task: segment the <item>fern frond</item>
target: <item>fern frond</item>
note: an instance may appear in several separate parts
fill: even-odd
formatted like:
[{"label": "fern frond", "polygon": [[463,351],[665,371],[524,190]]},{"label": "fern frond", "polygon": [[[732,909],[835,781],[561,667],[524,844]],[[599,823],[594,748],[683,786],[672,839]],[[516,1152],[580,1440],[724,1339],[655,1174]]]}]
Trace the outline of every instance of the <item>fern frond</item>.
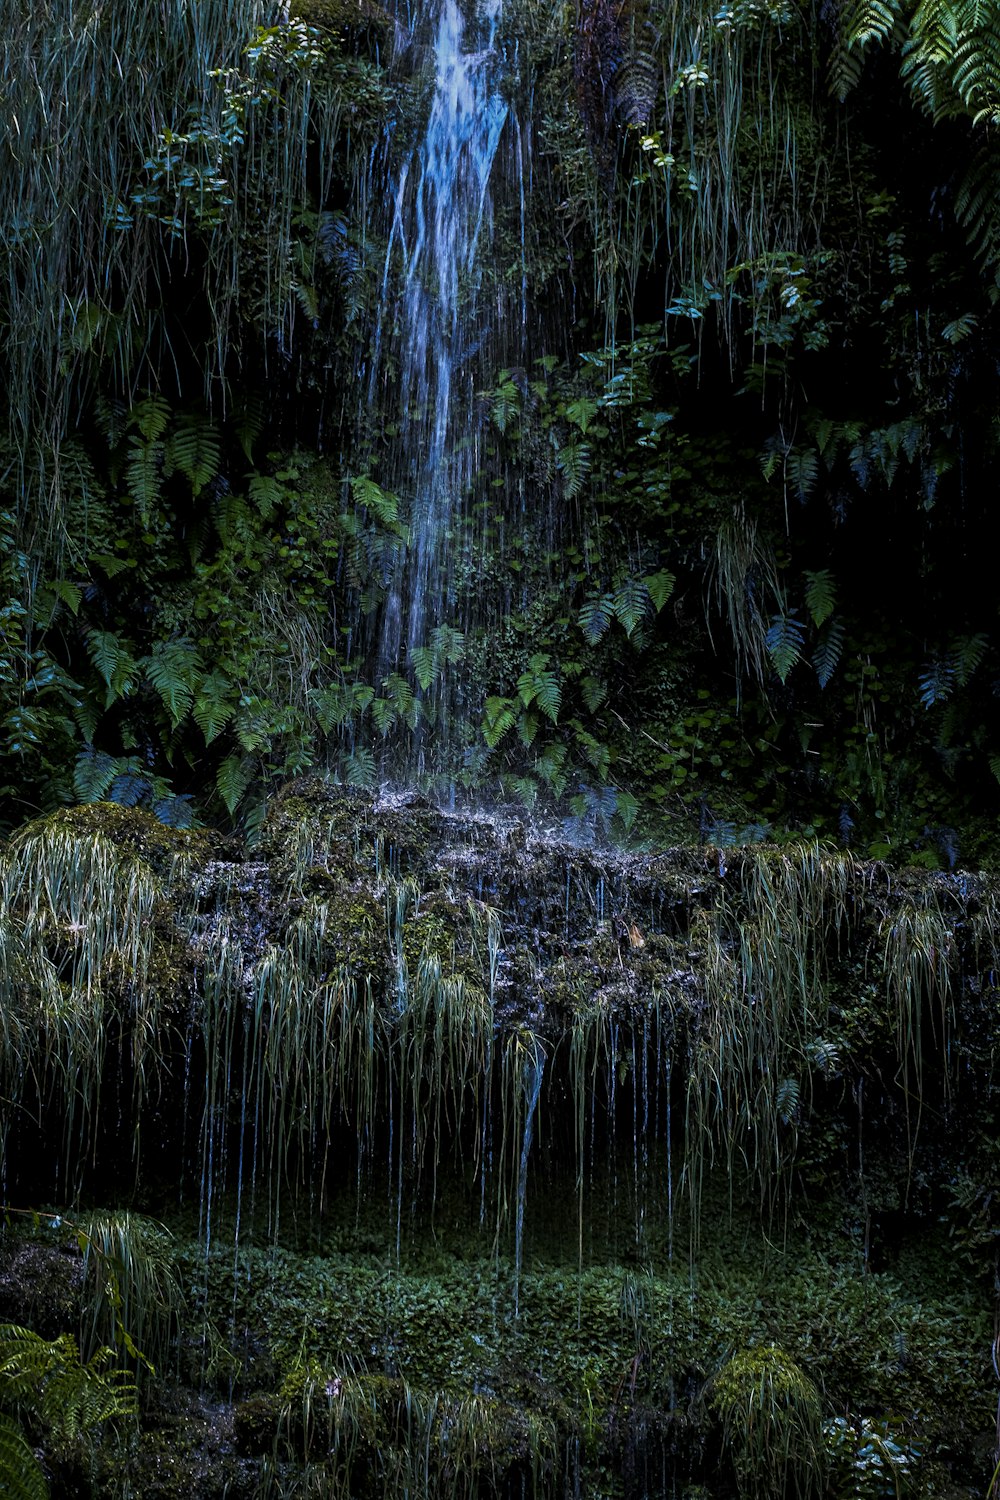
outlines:
[{"label": "fern frond", "polygon": [[585,436],[591,423],[599,411],[599,404],[595,399],[584,397],[574,401],[566,407],[566,418]]},{"label": "fern frond", "polygon": [[104,752],[96,750],[89,744],[78,756],[74,765],[73,782],[75,794],[81,803],[94,803],[105,799],[118,772],[118,761]]},{"label": "fern frond", "polygon": [[831,679],[841,658],[845,633],[843,623],[836,619],[831,619],[821,637],[813,657],[813,664],[820,687],[825,688]]},{"label": "fern frond", "polygon": [[918,678],[920,698],[924,707],[929,709],[951,695],[955,682],[955,670],[951,661],[938,659],[925,668]]},{"label": "fern frond", "polygon": [[160,395],[150,395],[132,406],[128,415],[128,426],[137,429],[141,436],[148,444],[162,437],[170,420],[170,404]]},{"label": "fern frond", "polygon": [[614,614],[624,627],[627,636],[631,637],[637,626],[649,611],[651,602],[649,588],[644,580],[631,578],[624,581],[614,594],[612,604]]},{"label": "fern frond", "polygon": [[774,615],[765,638],[766,649],[777,674],[783,684],[800,657],[804,636],[804,630],[795,610],[791,609]]},{"label": "fern frond", "polygon": [[179,725],[191,708],[193,701],[195,684],[202,669],[200,654],[194,642],[185,636],[171,641],[155,643],[151,655],[141,661],[148,679],[156,690],[169,714],[174,728]]},{"label": "fern frond", "polygon": [[813,449],[791,450],[786,458],[785,465],[786,479],[797,499],[804,502],[814,490],[818,477],[819,468],[817,453]]},{"label": "fern frond", "polygon": [[137,508],[145,523],[160,495],[161,477],[165,454],[164,445],[158,441],[133,438],[129,446],[126,468],[126,479],[129,496]]},{"label": "fern frond", "polygon": [[501,434],[505,434],[508,428],[519,416],[521,407],[519,392],[510,379],[504,381],[492,394],[490,413],[493,424]]},{"label": "fern frond", "polygon": [[219,766],[216,775],[216,787],[229,813],[232,814],[243,798],[253,778],[255,764],[252,758],[234,754],[226,758]]},{"label": "fern frond", "polygon": [[357,787],[366,788],[373,786],[377,779],[377,770],[373,753],[365,747],[358,747],[349,755],[345,757],[342,764],[344,777],[348,785]]},{"label": "fern frond", "polygon": [[561,702],[561,683],[559,673],[549,666],[549,656],[539,653],[530,658],[527,670],[519,677],[517,685],[518,694],[525,708],[536,705],[540,711],[554,723],[557,721]]},{"label": "fern frond", "polygon": [[4,1415],[0,1415],[0,1493],[8,1500],[49,1500],[49,1490],[44,1474],[23,1432],[15,1422]]},{"label": "fern frond", "polygon": [[165,448],[165,461],[168,466],[179,469],[190,482],[193,495],[197,496],[218,475],[221,464],[221,446],[218,434],[210,422],[198,415],[186,415],[181,417]]},{"label": "fern frond", "polygon": [[989,638],[981,632],[971,636],[959,638],[955,643],[951,655],[951,663],[957,685],[964,686],[983,661],[989,646]]},{"label": "fern frond", "polygon": [[234,699],[232,683],[225,673],[215,668],[197,683],[192,710],[192,715],[204,737],[206,746],[216,739],[235,712],[236,704]]},{"label": "fern frond", "polygon": [[831,570],[825,569],[817,571],[805,571],[806,585],[805,598],[807,607],[814,624],[819,627],[832,615],[836,605],[836,581]]},{"label": "fern frond", "polygon": [[517,710],[515,701],[507,698],[492,696],[486,699],[484,712],[483,733],[487,746],[492,750],[514,725],[517,718]]},{"label": "fern frond", "polygon": [[652,603],[654,611],[659,614],[672,595],[676,582],[676,576],[668,570],[661,570],[655,574],[647,576],[643,581]]},{"label": "fern frond", "polygon": [[613,596],[605,595],[587,600],[581,607],[578,613],[578,622],[589,645],[595,645],[607,631],[614,614]]},{"label": "fern frond", "polygon": [[587,444],[581,442],[565,444],[556,451],[556,465],[563,477],[563,487],[565,498],[571,501],[580,493],[591,467],[590,450]]}]

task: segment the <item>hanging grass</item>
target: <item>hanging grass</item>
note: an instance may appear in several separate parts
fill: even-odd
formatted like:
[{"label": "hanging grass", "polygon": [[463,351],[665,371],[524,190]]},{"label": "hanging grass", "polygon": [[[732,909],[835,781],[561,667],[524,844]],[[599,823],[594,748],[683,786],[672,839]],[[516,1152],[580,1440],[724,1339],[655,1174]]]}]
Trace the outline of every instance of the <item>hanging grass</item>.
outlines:
[{"label": "hanging grass", "polygon": [[724,1440],[733,1462],[739,1493],[743,1500],[773,1500],[774,1496],[793,1494],[800,1500],[823,1493],[824,1474],[821,1401],[814,1383],[785,1352],[774,1347],[746,1350],[733,1356],[712,1383],[711,1403],[723,1422]]}]

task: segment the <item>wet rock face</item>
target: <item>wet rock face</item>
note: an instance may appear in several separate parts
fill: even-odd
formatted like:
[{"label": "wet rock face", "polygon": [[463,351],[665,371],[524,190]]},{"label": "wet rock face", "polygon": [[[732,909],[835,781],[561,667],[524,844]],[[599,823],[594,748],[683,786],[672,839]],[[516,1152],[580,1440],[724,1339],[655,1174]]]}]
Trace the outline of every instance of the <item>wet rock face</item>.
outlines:
[{"label": "wet rock face", "polygon": [[900,1151],[913,1146],[910,1101],[918,1093],[950,1123],[978,1107],[975,1083],[956,1097],[951,1081],[993,1045],[997,894],[990,881],[973,875],[898,874],[813,845],[631,852],[576,843],[509,810],[443,812],[416,794],[370,796],[313,776],[293,783],[272,800],[255,844],[162,828],[144,812],[99,806],[57,814],[21,831],[0,863],[5,931],[4,1133],[14,1183],[38,1192],[24,1165],[38,1145],[25,1121],[44,1116],[42,1144],[79,1185],[91,1173],[134,1174],[143,1158],[167,1174],[177,1165],[198,1185],[213,1171],[224,1191],[235,1170],[325,1184],[327,1162],[353,1135],[364,1152],[398,1151],[401,1132],[414,1138],[413,1163],[436,1161],[451,1148],[479,1164],[496,1129],[513,1176],[539,1088],[579,1145],[581,1112],[649,1118],[683,1095],[685,1153],[718,1152],[748,1165],[767,1201],[787,1177],[804,1132],[817,1136],[811,1112],[869,1072],[888,1079],[880,1125]]},{"label": "wet rock face", "polygon": [[[990,1370],[971,1288],[996,1244],[992,1062],[1000,1037],[997,889],[983,876],[894,872],[815,845],[631,852],[579,844],[507,810],[444,813],[417,796],[373,797],[312,777],[274,797],[254,845],[167,830],[126,809],[84,808],[30,825],[0,856],[0,1055],[3,1167],[12,1199],[135,1203],[176,1224],[176,1238],[137,1219],[117,1242],[113,1280],[157,1259],[143,1337],[161,1340],[155,1363],[210,1394],[165,1385],[146,1414],[133,1474],[148,1496],[258,1494],[265,1473],[293,1487],[312,1464],[317,1494],[565,1494],[612,1476],[628,1500],[668,1493],[678,1472],[728,1497],[754,1455],[723,1429],[719,1373],[730,1361],[732,1421],[741,1420],[738,1350],[770,1350],[772,1385],[803,1396],[790,1454],[831,1442],[848,1478],[865,1434],[887,1454],[936,1453],[923,1494],[948,1494],[949,1433],[962,1429],[964,1457],[986,1448],[973,1414]],[[0,1243],[0,1321],[26,1322],[48,1337],[81,1328],[80,1304],[96,1296],[73,1246],[8,1238]],[[915,1241],[946,1233],[941,1291],[959,1333],[949,1336],[907,1266]],[[828,1437],[830,1410],[861,1413]],[[102,1340],[118,1336],[112,1303],[105,1305]],[[889,1417],[915,1412],[904,1443]]]},{"label": "wet rock face", "polygon": [[79,1301],[84,1279],[82,1256],[68,1249],[51,1247],[29,1241],[12,1243],[8,1249],[0,1243],[0,1322],[28,1326],[49,1340],[65,1333],[76,1333],[79,1321]]}]

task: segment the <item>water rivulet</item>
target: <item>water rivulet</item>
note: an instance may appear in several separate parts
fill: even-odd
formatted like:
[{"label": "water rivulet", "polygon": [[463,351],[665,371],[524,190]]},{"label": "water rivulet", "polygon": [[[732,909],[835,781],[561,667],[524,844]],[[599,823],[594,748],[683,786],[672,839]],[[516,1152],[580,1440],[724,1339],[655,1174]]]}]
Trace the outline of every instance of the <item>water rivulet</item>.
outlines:
[{"label": "water rivulet", "polygon": [[[989,1166],[975,1155],[991,1116],[998,889],[984,876],[901,875],[814,844],[631,854],[569,845],[511,815],[447,817],[415,798],[383,803],[313,780],[274,799],[256,845],[166,829],[144,813],[106,806],[51,815],[18,834],[2,859],[2,1148],[8,1217],[0,1266],[0,1317],[33,1326],[45,1349],[72,1332],[83,1354],[110,1347],[139,1377],[141,1427],[122,1412],[67,1436],[23,1398],[58,1493],[77,1493],[86,1471],[102,1495],[793,1495],[967,1494],[991,1447]],[[28,1352],[6,1329],[0,1356],[25,1384]]]}]

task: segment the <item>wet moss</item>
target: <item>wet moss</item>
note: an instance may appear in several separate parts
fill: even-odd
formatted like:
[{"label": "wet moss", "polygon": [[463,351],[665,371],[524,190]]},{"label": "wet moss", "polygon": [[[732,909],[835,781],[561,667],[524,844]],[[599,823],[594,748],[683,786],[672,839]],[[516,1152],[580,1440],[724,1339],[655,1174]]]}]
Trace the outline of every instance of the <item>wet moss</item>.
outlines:
[{"label": "wet moss", "polygon": [[37,820],[20,832],[41,831],[47,828],[62,828],[78,838],[99,834],[117,847],[138,856],[161,878],[171,875],[179,861],[190,869],[236,849],[234,843],[211,830],[171,828],[162,823],[145,809],[128,808],[112,803],[95,803],[59,810]]}]

